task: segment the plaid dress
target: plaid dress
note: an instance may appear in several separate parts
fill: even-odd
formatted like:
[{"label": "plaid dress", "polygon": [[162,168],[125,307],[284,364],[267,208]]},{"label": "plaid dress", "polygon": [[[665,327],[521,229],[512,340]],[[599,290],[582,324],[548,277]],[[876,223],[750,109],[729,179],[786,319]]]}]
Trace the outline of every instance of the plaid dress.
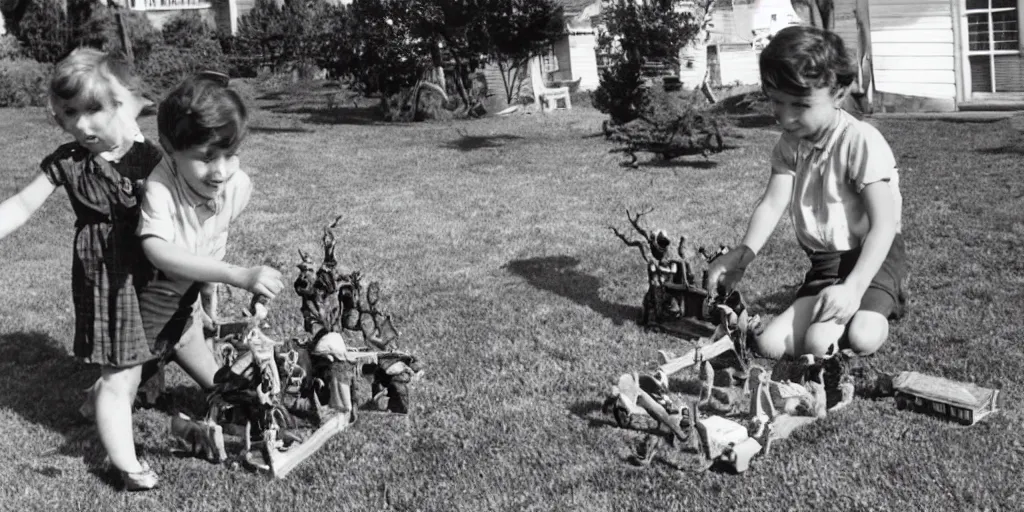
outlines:
[{"label": "plaid dress", "polygon": [[135,143],[119,162],[114,163],[93,155],[77,143],[65,144],[43,160],[41,168],[52,184],[66,190],[76,216],[72,276],[72,287],[75,310],[75,328],[74,351],[76,356],[91,362],[113,367],[131,367],[159,357],[144,333],[136,290],[152,277],[152,268],[142,251],[140,240],[136,233],[145,180],[158,165],[165,165],[162,152],[149,141]]}]

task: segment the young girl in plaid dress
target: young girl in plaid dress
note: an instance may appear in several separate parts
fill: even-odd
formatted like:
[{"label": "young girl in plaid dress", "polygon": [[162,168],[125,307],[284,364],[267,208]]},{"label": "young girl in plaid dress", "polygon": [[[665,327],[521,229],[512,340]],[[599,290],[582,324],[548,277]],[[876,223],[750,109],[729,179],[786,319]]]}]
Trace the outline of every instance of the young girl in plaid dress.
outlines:
[{"label": "young girl in plaid dress", "polygon": [[49,87],[49,103],[53,119],[76,140],[59,147],[42,161],[41,174],[19,193],[0,204],[0,239],[22,225],[59,186],[65,189],[76,217],[72,265],[72,286],[75,315],[74,355],[87,361],[101,365],[101,377],[90,391],[99,437],[114,466],[124,474],[126,488],[132,490],[151,488],[156,484],[155,476],[145,463],[136,459],[131,429],[131,408],[144,363],[155,361],[160,355],[155,345],[146,339],[136,289],[153,274],[136,234],[145,181],[155,168],[167,165],[159,148],[144,138],[135,120],[146,102],[140,94],[140,82],[126,63],[98,50],[83,48],[74,51],[56,66]]}]

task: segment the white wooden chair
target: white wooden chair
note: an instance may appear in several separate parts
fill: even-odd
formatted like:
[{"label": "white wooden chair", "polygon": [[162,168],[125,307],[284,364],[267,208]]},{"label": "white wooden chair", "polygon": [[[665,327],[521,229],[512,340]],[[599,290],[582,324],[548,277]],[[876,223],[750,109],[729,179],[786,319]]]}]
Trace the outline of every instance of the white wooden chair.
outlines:
[{"label": "white wooden chair", "polygon": [[558,100],[564,101],[564,109],[571,109],[571,102],[569,92],[569,87],[562,87],[552,88],[546,86],[541,68],[540,57],[534,57],[529,60],[531,85],[536,105],[540,106],[544,112],[549,112],[558,108]]}]

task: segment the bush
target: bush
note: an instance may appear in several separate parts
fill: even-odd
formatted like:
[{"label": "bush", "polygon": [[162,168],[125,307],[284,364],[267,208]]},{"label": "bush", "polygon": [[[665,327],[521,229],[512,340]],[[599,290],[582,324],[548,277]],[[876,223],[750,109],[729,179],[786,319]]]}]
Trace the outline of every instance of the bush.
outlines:
[{"label": "bush", "polygon": [[594,91],[593,104],[598,110],[609,115],[614,124],[625,124],[635,119],[647,110],[649,101],[647,84],[642,72],[642,68],[639,62],[622,59],[617,59],[614,63],[602,72],[599,87]]},{"label": "bush", "polygon": [[656,154],[665,160],[688,155],[707,155],[725,150],[725,139],[731,135],[728,120],[722,113],[708,108],[707,101],[698,93],[669,93],[662,91],[649,91],[646,96],[647,108],[636,118],[626,123],[611,126],[606,133],[609,139],[624,146],[611,151],[628,153],[634,159],[629,165],[636,165],[636,152],[648,152]]},{"label": "bush", "polygon": [[[91,47],[115,54],[125,54],[126,52],[121,40],[117,17],[118,11],[99,4],[93,4],[78,32],[77,45]],[[121,10],[131,44],[133,58],[138,62],[146,60],[155,47],[159,46],[163,40],[159,31],[155,29],[143,13],[133,11]]]},{"label": "bush", "polygon": [[17,38],[10,34],[0,36],[0,60],[11,60],[25,58],[26,56],[26,52]]},{"label": "bush", "polygon": [[73,45],[74,36],[63,7],[63,3],[59,0],[30,0],[24,15],[18,22],[16,27],[12,27],[12,33],[15,33],[25,49],[29,57],[40,62],[53,63],[58,61],[68,53]]},{"label": "bush", "polygon": [[51,71],[51,65],[41,63],[28,59],[20,59],[16,60],[4,59],[0,61],[0,107],[15,107],[42,106],[46,105],[46,89]]},{"label": "bush", "polygon": [[144,80],[153,88],[155,93],[160,96],[189,76],[198,71],[206,70],[227,72],[227,62],[218,43],[212,39],[197,41],[195,46],[190,48],[181,48],[164,44],[154,48],[147,59],[136,64]]},{"label": "bush", "polygon": [[207,41],[216,40],[216,34],[212,27],[204,21],[196,11],[183,11],[171,19],[162,28],[162,38],[166,43],[180,48],[192,48],[205,45]]}]

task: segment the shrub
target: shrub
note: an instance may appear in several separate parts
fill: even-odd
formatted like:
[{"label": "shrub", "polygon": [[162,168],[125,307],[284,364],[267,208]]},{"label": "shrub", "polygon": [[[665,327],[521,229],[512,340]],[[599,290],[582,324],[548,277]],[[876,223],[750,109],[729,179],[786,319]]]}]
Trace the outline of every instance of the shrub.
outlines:
[{"label": "shrub", "polygon": [[183,11],[166,22],[162,30],[162,39],[168,44],[181,48],[193,48],[197,46],[203,46],[208,41],[216,39],[216,34],[213,28],[203,20],[201,16],[195,11]]},{"label": "shrub", "polygon": [[720,112],[711,109],[700,93],[671,93],[650,91],[646,94],[647,106],[638,117],[626,123],[612,126],[607,131],[607,137],[623,146],[611,151],[628,153],[633,159],[629,165],[636,165],[636,152],[648,152],[656,154],[666,160],[688,155],[707,155],[725,150],[725,138],[731,135],[727,118]]},{"label": "shrub", "polygon": [[593,100],[593,105],[600,111],[609,115],[613,124],[625,124],[637,118],[647,109],[649,100],[647,92],[648,88],[639,62],[622,59],[618,59],[616,63],[603,70],[600,77],[600,86],[594,91]]},{"label": "shrub", "polygon": [[70,50],[73,44],[74,35],[63,8],[63,3],[59,0],[30,0],[24,15],[12,29],[24,47],[29,57],[40,62],[53,63],[64,57]]},{"label": "shrub", "polygon": [[195,46],[190,48],[181,48],[164,44],[154,48],[147,59],[138,63],[138,68],[141,75],[159,97],[165,92],[175,86],[188,76],[198,71],[207,70],[224,72],[228,71],[226,61],[218,43],[212,39],[197,41]]},{"label": "shrub", "polygon": [[10,34],[0,36],[0,60],[9,60],[20,59],[26,57],[26,52],[16,37]]},{"label": "shrub", "polygon": [[[125,49],[122,43],[119,30],[117,17],[118,11],[114,9],[98,4],[93,4],[86,19],[78,29],[77,45],[88,46],[117,54],[126,54]],[[161,44],[163,40],[159,31],[154,28],[144,13],[125,10],[121,10],[132,48],[132,54],[136,62],[143,61],[147,59],[154,48]]]},{"label": "shrub", "polygon": [[51,71],[51,65],[37,62],[29,59],[20,59],[16,60],[4,59],[0,61],[0,107],[13,107],[44,106],[46,102],[46,89]]}]

